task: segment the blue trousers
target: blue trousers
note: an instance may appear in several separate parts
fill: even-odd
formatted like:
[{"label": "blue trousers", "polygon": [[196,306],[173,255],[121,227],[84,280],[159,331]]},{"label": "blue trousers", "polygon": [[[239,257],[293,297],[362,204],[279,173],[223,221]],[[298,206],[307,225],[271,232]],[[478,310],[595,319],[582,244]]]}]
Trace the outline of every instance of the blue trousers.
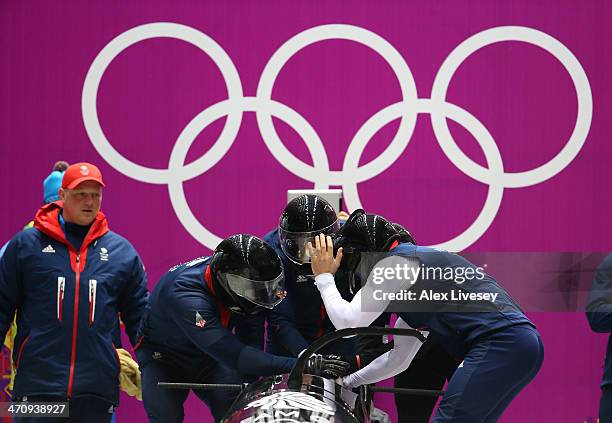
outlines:
[{"label": "blue trousers", "polygon": [[499,331],[477,341],[466,355],[463,364],[458,367],[449,382],[432,423],[492,423],[497,421],[507,407],[520,391],[535,377],[543,362],[544,352],[542,340],[537,330],[529,325],[517,325]]},{"label": "blue trousers", "polygon": [[[183,404],[190,391],[186,389],[167,389],[157,387],[158,382],[239,384],[242,380],[239,374],[235,371],[227,368],[213,361],[203,369],[202,367],[191,369],[179,368],[175,365],[156,360],[148,360],[141,362],[143,404],[151,423],[179,423],[183,421],[184,415]],[[208,405],[215,420],[220,421],[238,394],[239,391],[219,390],[192,390],[198,398]],[[144,351],[138,351],[141,355]]]},{"label": "blue trousers", "polygon": [[[442,347],[429,339],[421,348],[407,370],[395,376],[394,384],[395,388],[409,388],[441,390],[446,382],[450,380],[459,363],[452,357]],[[437,397],[416,396],[396,394],[395,401],[398,417],[398,423],[418,423],[429,422],[438,399]]]},{"label": "blue trousers", "polygon": [[612,385],[606,385],[602,390],[602,396],[600,402],[600,408],[599,415],[600,423],[612,423]]}]

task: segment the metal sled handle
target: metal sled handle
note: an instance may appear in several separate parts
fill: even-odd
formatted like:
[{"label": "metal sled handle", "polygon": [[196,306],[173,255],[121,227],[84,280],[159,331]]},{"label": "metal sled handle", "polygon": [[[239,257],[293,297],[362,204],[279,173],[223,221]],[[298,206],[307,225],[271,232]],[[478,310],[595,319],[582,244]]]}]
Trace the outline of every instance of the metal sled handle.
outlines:
[{"label": "metal sled handle", "polygon": [[328,333],[317,339],[301,354],[289,375],[288,382],[288,387],[291,389],[299,390],[302,384],[302,378],[304,369],[307,361],[310,356],[326,345],[338,339],[350,336],[358,335],[373,336],[391,335],[398,336],[411,336],[415,337],[424,343],[426,339],[418,330],[410,329],[384,328],[370,327],[364,328],[347,328]]},{"label": "metal sled handle", "polygon": [[158,387],[166,389],[184,389],[207,390],[223,389],[228,390],[237,390],[239,391],[244,388],[247,384],[213,384],[191,383],[178,383],[162,382],[158,382]]}]

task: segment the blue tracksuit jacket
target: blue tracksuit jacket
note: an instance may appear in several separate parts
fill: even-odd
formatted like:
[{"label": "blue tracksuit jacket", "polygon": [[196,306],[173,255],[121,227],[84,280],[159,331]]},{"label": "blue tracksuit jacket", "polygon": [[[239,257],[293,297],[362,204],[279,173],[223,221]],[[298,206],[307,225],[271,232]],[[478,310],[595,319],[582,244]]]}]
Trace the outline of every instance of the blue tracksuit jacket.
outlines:
[{"label": "blue tracksuit jacket", "polygon": [[173,268],[162,277],[151,294],[141,329],[142,341],[136,352],[141,363],[156,357],[166,363],[174,366],[184,373],[191,374],[196,381],[202,371],[217,363],[246,375],[258,376],[280,374],[289,372],[295,362],[294,358],[277,356],[266,353],[242,341],[230,331],[235,316],[216,299],[209,268],[210,257],[196,259]]},{"label": "blue tracksuit jacket", "polygon": [[602,382],[601,386],[612,386],[612,285],[612,254],[609,254],[600,265],[597,270],[590,293],[587,308],[587,317],[592,330],[603,333],[611,333],[609,338],[605,362]]},{"label": "blue tracksuit jacket", "polygon": [[[296,356],[311,343],[322,335],[335,330],[325,310],[323,302],[312,277],[299,274],[282,250],[277,228],[264,236],[263,240],[267,242],[277,253],[281,259],[284,268],[287,296],[284,301],[268,314],[268,346],[273,350],[285,350]],[[354,355],[356,351],[353,340],[342,340],[330,345],[326,351],[344,355]],[[338,284],[342,297],[349,300],[353,297],[348,291],[348,284],[344,283]]]},{"label": "blue tracksuit jacket", "polygon": [[0,338],[3,339],[16,311],[18,328],[13,355],[17,370],[13,392],[15,397],[35,395],[49,395],[67,398],[83,396],[96,396],[117,405],[119,396],[119,359],[112,342],[120,314],[132,343],[136,341],[138,328],[147,300],[146,276],[139,256],[129,242],[109,229],[104,213],[99,213],[78,251],[67,241],[59,220],[62,203],[58,201],[44,206],[36,214],[34,227],[20,232],[12,239],[0,261]]},{"label": "blue tracksuit jacket", "polygon": [[[411,327],[430,330],[429,338],[439,343],[454,357],[462,358],[478,338],[510,326],[525,324],[536,327],[524,314],[520,308],[504,289],[500,287],[494,279],[485,273],[482,280],[474,278],[460,285],[456,284],[454,280],[432,279],[417,282],[413,289],[420,295],[421,290],[432,290],[438,292],[448,292],[460,289],[468,293],[498,293],[495,303],[486,303],[486,310],[480,306],[479,311],[470,311],[466,312],[459,308],[454,311],[447,311],[454,308],[452,304],[440,302],[435,305],[431,302],[424,305],[427,309],[397,313]],[[477,268],[461,256],[449,252],[426,247],[416,246],[410,243],[403,243],[391,250],[391,254],[407,257],[417,257],[421,265],[431,269],[436,268]]]}]

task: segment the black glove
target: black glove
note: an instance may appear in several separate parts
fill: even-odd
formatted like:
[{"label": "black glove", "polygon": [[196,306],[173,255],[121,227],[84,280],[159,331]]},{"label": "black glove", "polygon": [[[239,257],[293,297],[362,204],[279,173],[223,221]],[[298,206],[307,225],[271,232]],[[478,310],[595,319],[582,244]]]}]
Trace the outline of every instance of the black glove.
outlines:
[{"label": "black glove", "polygon": [[350,364],[347,362],[342,360],[339,356],[314,354],[307,361],[304,369],[304,373],[320,376],[324,378],[333,379],[344,376],[350,373]]},{"label": "black glove", "polygon": [[358,355],[343,356],[337,355],[327,355],[326,357],[330,359],[341,360],[339,361],[345,362],[349,364],[348,374],[353,373],[360,369],[361,368],[360,361],[360,356]]}]

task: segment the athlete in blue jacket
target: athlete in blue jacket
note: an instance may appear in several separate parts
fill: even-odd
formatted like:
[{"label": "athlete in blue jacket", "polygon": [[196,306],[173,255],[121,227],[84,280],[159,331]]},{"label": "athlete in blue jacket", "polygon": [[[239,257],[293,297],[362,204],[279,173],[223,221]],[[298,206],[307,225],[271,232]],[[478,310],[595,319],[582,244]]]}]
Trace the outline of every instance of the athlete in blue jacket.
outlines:
[{"label": "athlete in blue jacket", "polygon": [[598,268],[590,293],[587,308],[587,317],[590,325],[593,331],[603,333],[610,333],[602,381],[601,385],[602,393],[599,416],[601,423],[605,423],[612,422],[612,254],[609,254],[603,261]]},{"label": "athlete in blue jacket", "polygon": [[[189,391],[162,389],[157,386],[158,382],[207,383],[240,383],[258,376],[288,373],[295,362],[295,358],[272,355],[248,345],[232,333],[235,317],[240,316],[247,319],[263,309],[272,309],[285,298],[284,277],[280,259],[271,247],[253,235],[239,234],[226,239],[219,244],[212,257],[199,258],[172,268],[160,279],[152,293],[142,327],[143,338],[136,352],[141,366],[144,404],[150,421],[169,423],[183,421],[183,404]],[[234,399],[236,392],[221,390],[194,390],[195,394],[210,407],[215,420],[220,420]],[[348,373],[348,363],[317,355],[310,358],[305,372],[334,378]]]},{"label": "athlete in blue jacket", "polygon": [[[120,363],[113,344],[113,337],[120,313],[130,339],[135,343],[137,330],[147,299],[146,278],[141,260],[129,242],[109,229],[106,219],[100,208],[103,183],[98,168],[88,163],[79,163],[69,167],[64,175],[60,192],[61,201],[43,206],[36,214],[33,228],[18,233],[10,242],[0,262],[0,339],[4,337],[16,311],[18,332],[15,341],[13,359],[17,368],[13,394],[16,400],[41,401],[70,401],[70,421],[107,422],[111,419],[113,407],[118,404]],[[38,421],[23,418],[16,421]]]},{"label": "athlete in blue jacket", "polygon": [[[278,227],[263,238],[276,252],[281,259],[284,268],[287,297],[282,303],[268,314],[268,329],[267,350],[275,354],[296,356],[311,343],[324,334],[335,329],[327,314],[323,303],[314,283],[307,247],[307,242],[319,234],[333,234],[340,226],[336,213],[331,205],[323,198],[312,194],[304,194],[290,201],[281,214]],[[353,338],[346,340],[340,340],[329,345],[322,351],[349,357],[355,357],[356,352]],[[345,284],[346,288],[341,290],[345,298],[350,298],[348,291],[349,287]]]},{"label": "athlete in blue jacket", "polygon": [[[495,422],[517,394],[536,376],[543,359],[543,347],[540,336],[534,326],[511,298],[491,277],[463,258],[453,253],[398,242],[399,235],[389,222],[377,215],[367,215],[360,209],[352,214],[335,238],[336,258],[331,238],[320,237],[316,239],[316,249],[310,248],[316,282],[331,319],[337,328],[366,326],[386,310],[393,298],[383,293],[395,295],[398,318],[396,327],[410,327],[425,331],[453,356],[463,356],[464,360],[451,378],[433,421],[437,423],[446,422],[473,423]],[[420,341],[409,337],[396,337],[393,350],[381,356],[364,368],[344,378],[344,383],[350,387],[378,381],[394,375],[406,369],[420,348]],[[335,285],[333,275],[342,262],[352,272],[360,273],[367,282],[350,303],[342,299]],[[382,261],[376,260],[373,267],[368,262],[367,252],[384,252]]]}]

